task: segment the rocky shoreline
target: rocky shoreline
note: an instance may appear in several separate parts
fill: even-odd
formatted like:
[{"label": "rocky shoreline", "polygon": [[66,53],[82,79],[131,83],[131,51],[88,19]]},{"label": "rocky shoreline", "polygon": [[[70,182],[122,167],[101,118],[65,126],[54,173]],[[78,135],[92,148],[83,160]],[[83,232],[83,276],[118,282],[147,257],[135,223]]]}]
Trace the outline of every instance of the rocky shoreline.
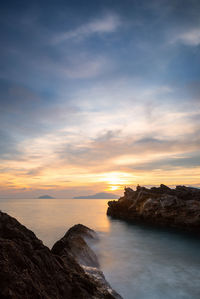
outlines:
[{"label": "rocky shoreline", "polygon": [[88,244],[94,242],[97,238],[96,232],[80,224],[74,226],[66,233],[64,237],[55,243],[51,250],[47,247],[36,237],[34,233],[21,224],[14,218],[0,211],[0,298],[5,299],[19,299],[24,298],[29,299],[65,299],[98,299],[102,298],[109,299],[120,299],[121,297],[109,285],[99,267],[98,259]]},{"label": "rocky shoreline", "polygon": [[158,188],[154,187],[149,189],[144,187],[137,186],[136,191],[135,191],[130,188],[125,188],[124,196],[117,201],[109,201],[108,206],[107,215],[111,216],[114,218],[121,219],[137,223],[142,223],[160,227],[173,228],[189,232],[194,233],[200,236],[200,189],[191,187],[177,186],[174,190],[162,184]]}]

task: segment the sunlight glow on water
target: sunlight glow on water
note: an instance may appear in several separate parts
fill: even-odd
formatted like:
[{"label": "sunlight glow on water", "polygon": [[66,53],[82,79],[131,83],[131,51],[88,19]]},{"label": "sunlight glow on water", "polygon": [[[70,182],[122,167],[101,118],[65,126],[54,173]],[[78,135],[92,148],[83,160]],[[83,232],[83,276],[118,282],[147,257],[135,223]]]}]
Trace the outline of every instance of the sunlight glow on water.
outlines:
[{"label": "sunlight glow on water", "polygon": [[47,247],[51,247],[57,240],[63,236],[70,227],[78,223],[83,224],[97,231],[108,231],[110,222],[106,216],[105,209],[108,200],[96,200],[78,199],[24,199],[16,200],[0,200],[0,209],[14,217],[30,229],[34,231],[38,238],[42,240]]},{"label": "sunlight glow on water", "polygon": [[107,200],[91,200],[83,199],[79,200],[69,199],[38,199],[16,200],[0,200],[0,209],[15,217],[22,223],[34,231],[39,238],[42,239],[45,244],[50,247],[74,224],[81,223],[90,227],[98,231],[100,236],[100,242],[96,244],[95,249],[99,257],[102,269],[106,277],[114,289],[120,293],[126,299],[158,299],[162,298],[167,299],[195,299],[200,298],[200,289],[199,285],[200,277],[200,240],[178,233],[153,229],[136,225],[127,224],[126,222],[111,219],[106,216]]}]

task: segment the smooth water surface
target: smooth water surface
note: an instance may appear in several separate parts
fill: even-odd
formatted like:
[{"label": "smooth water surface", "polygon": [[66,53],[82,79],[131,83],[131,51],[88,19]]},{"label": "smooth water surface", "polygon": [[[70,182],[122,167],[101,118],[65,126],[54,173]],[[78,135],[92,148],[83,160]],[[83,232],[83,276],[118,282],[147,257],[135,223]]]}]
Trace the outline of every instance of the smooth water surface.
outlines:
[{"label": "smooth water surface", "polygon": [[95,249],[99,257],[102,269],[107,279],[115,290],[119,292],[125,299],[158,299],[162,298],[167,299],[183,298],[185,299],[200,298],[200,240],[183,234],[163,230],[159,230],[136,225],[132,225],[125,222],[111,219],[106,216],[107,200],[75,199],[42,199],[4,200],[0,199],[0,209],[15,217],[22,223],[35,232],[35,233],[46,245],[50,247],[74,224],[81,223],[99,232],[100,240]]}]

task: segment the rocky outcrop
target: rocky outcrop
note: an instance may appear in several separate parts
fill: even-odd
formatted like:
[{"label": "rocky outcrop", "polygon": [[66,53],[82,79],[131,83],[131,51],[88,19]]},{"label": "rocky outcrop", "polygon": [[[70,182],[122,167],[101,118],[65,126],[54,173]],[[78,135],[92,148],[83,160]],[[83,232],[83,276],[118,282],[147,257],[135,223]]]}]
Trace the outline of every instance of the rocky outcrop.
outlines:
[{"label": "rocky outcrop", "polygon": [[[15,219],[0,211],[0,298],[5,299],[9,298],[16,299],[20,298],[31,299],[56,299],[67,298],[88,299],[104,298],[108,299],[121,298],[118,294],[114,292],[104,278],[103,274],[97,267],[99,263],[95,254],[88,245],[88,240],[94,241],[96,237],[95,232],[82,225],[77,225],[70,229],[61,240],[56,243],[51,250],[43,245],[42,241],[37,238],[34,233],[21,224]],[[94,274],[86,268],[93,269]],[[100,279],[96,276],[96,272],[100,275]]]},{"label": "rocky outcrop", "polygon": [[78,263],[85,266],[98,267],[99,267],[99,265],[97,257],[94,252],[88,245],[89,242],[92,243],[96,240],[98,240],[97,234],[92,230],[83,225],[79,224],[78,224],[69,229],[65,236],[55,243],[53,247],[52,248],[52,252],[60,256],[64,256],[69,255],[75,259]]},{"label": "rocky outcrop", "polygon": [[93,280],[98,284],[102,293],[106,293],[107,291],[115,298],[121,298],[111,287],[105,279],[103,272],[99,268],[99,263],[96,255],[90,246],[96,241],[98,240],[97,234],[92,230],[80,224],[78,224],[69,229],[63,238],[56,242],[52,248],[52,252],[57,255],[62,256],[65,260],[66,256],[72,257],[84,270],[89,276]]},{"label": "rocky outcrop", "polygon": [[174,190],[162,184],[158,188],[154,187],[150,189],[138,186],[135,192],[130,188],[125,188],[124,196],[117,201],[108,201],[108,207],[107,214],[115,218],[122,219],[129,221],[140,222],[165,227],[172,227],[196,233],[200,236],[200,189],[194,188],[193,187],[177,186]]}]

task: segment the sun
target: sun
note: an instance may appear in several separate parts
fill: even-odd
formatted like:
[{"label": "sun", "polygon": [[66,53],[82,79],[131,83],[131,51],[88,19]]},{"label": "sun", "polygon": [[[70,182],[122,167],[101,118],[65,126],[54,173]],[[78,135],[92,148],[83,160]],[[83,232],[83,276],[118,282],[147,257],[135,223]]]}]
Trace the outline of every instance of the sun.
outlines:
[{"label": "sun", "polygon": [[118,186],[109,186],[109,190],[113,191],[118,190],[122,187]]},{"label": "sun", "polygon": [[110,173],[106,173],[102,175],[101,180],[102,181],[106,182],[107,183],[112,186],[117,186],[122,184],[126,181],[126,177],[124,177],[124,173],[112,172]]},{"label": "sun", "polygon": [[111,186],[118,186],[118,187],[123,185],[130,184],[131,180],[133,179],[133,175],[128,174],[130,173],[120,172],[109,172],[111,173],[106,173],[102,174],[100,178],[99,177],[99,181],[101,181],[105,182]]},{"label": "sun", "polygon": [[109,172],[101,174],[98,180],[98,181],[103,182],[107,185],[106,191],[115,191],[122,190],[125,186],[133,184],[132,183],[133,175],[125,172]]}]

